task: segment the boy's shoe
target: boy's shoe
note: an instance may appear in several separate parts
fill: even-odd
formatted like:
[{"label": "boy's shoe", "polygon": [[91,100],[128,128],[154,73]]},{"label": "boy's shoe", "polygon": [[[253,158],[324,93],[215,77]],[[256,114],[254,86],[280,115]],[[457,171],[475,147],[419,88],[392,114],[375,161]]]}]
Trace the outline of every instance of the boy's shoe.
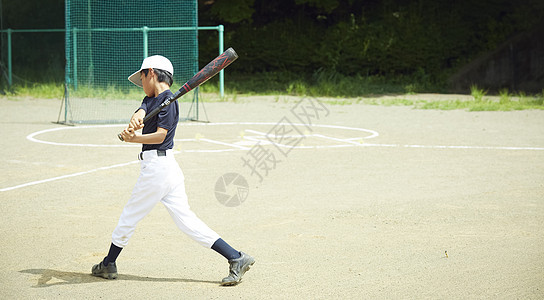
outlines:
[{"label": "boy's shoe", "polygon": [[108,263],[108,266],[105,266],[103,262],[100,262],[100,263],[93,266],[92,269],[92,274],[93,276],[102,277],[106,279],[116,279],[118,275],[117,272],[116,264],[117,263],[113,262]]},{"label": "boy's shoe", "polygon": [[255,262],[254,258],[240,251],[241,256],[240,258],[229,260],[230,267],[229,270],[229,275],[223,279],[221,285],[226,286],[236,285],[241,281],[242,277],[250,268]]}]

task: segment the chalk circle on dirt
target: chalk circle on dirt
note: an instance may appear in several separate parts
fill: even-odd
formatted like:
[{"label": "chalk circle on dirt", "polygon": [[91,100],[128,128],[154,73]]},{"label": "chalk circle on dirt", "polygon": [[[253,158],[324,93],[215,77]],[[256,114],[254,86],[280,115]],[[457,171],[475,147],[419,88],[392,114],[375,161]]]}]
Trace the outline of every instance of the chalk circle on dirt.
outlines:
[{"label": "chalk circle on dirt", "polygon": [[[184,128],[190,128],[194,130],[200,127],[203,129],[215,126],[224,128],[233,127],[232,136],[226,136],[227,139],[236,138],[237,134],[241,130],[247,132],[241,141],[233,142],[231,140],[223,141],[224,137],[212,139],[208,138],[190,138],[176,139],[176,141],[187,142],[197,142],[199,146],[194,149],[182,147],[181,152],[215,152],[248,150],[254,144],[260,142],[264,143],[267,136],[267,131],[279,125],[292,125],[305,130],[304,137],[321,141],[310,145],[293,147],[302,149],[315,148],[324,148],[351,147],[361,145],[365,140],[377,137],[379,133],[373,130],[361,128],[336,125],[327,125],[313,124],[308,131],[305,124],[292,123],[264,122],[220,122],[216,123],[179,123],[177,135],[183,136],[183,132]],[[117,127],[122,128],[127,125],[113,124],[108,124],[104,125],[89,125],[70,127],[59,127],[42,130],[29,134],[26,138],[33,142],[58,146],[119,148],[130,147],[138,147],[141,145],[119,142],[116,136],[112,135],[111,143],[87,143],[78,143],[81,135],[74,133],[74,137],[67,133],[59,136],[59,131],[96,130],[102,128],[106,128]],[[263,128],[265,132],[255,131],[255,126]],[[333,131],[326,135],[320,134],[323,130]],[[220,145],[226,148],[218,149],[209,147]],[[102,142],[105,134],[109,135],[111,130],[99,137]]]}]

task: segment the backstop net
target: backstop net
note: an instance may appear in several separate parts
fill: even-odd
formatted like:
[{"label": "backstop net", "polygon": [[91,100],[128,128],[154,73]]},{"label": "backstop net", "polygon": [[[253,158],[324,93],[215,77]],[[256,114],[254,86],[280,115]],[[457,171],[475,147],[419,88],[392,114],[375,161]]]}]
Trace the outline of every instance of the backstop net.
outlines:
[{"label": "backstop net", "polygon": [[[170,59],[174,67],[174,79],[173,92],[198,71],[198,46],[197,35],[198,25],[196,0],[167,1],[145,0],[65,0],[66,42],[66,64],[65,77],[66,87],[64,113],[65,123],[118,123],[128,121],[144,96],[143,90],[128,81],[127,77],[139,69],[144,58],[153,55],[162,55]],[[188,94],[178,101],[187,103],[180,103],[181,110],[180,117],[186,117],[191,113],[187,110],[193,105],[198,106],[198,96],[196,91]]]}]

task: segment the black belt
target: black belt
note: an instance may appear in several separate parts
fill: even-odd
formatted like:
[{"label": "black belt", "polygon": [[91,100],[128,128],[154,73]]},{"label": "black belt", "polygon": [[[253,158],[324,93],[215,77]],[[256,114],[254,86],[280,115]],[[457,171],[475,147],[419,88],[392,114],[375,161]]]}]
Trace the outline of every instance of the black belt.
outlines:
[{"label": "black belt", "polygon": [[[155,151],[157,152],[157,156],[166,156],[166,150],[147,150],[150,151]],[[140,152],[138,156],[139,160],[143,160],[143,152]]]}]

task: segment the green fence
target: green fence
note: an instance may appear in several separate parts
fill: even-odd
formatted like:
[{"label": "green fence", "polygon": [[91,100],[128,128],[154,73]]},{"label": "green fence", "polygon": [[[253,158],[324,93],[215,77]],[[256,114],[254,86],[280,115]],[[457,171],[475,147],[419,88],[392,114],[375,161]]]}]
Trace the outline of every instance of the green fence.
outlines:
[{"label": "green fence", "polygon": [[[6,35],[6,46],[2,51],[6,50],[7,70],[7,82],[10,87],[13,85],[13,55],[12,38],[13,34],[36,33],[63,33],[67,31],[64,29],[7,29],[3,30],[0,30],[1,33]],[[148,44],[147,33],[144,31],[170,31],[193,30],[193,28],[182,27],[164,28],[153,28],[146,27],[142,28],[122,29],[94,29],[91,31],[141,31],[143,41],[142,50],[144,58],[148,56],[148,47],[145,46]],[[197,30],[202,31],[208,31],[212,30],[218,32],[218,55],[224,52],[224,28],[223,24],[218,26],[209,26],[197,27]],[[72,34],[76,42],[73,47],[74,48],[73,59],[75,65],[77,65],[77,36],[78,32],[84,32],[88,30],[81,30],[75,29]],[[219,88],[221,97],[224,97],[224,71],[222,70],[219,74]],[[73,83],[76,90],[77,88],[77,72],[75,72]],[[72,80],[66,79],[67,82]]]},{"label": "green fence", "polygon": [[[124,32],[126,33],[141,32],[142,38],[142,59],[143,59],[149,56],[149,32],[165,32],[188,31],[192,31],[196,29],[193,27],[166,27],[152,28],[146,26],[139,28],[106,28],[84,29],[73,28],[71,31],[72,39],[72,56],[71,58],[73,70],[67,71],[73,76],[66,80],[73,85],[75,90],[77,90],[78,82],[78,39],[78,35],[87,34],[91,32],[116,33],[120,33]],[[218,26],[200,27],[195,28],[198,30],[217,30],[219,33],[219,54],[223,53],[223,37],[224,27],[221,25]],[[183,81],[187,80],[199,69],[193,69],[188,74],[182,73],[186,76],[181,76]],[[223,86],[223,80],[221,80],[221,87]],[[223,89],[221,88],[221,92],[223,95]]]},{"label": "green fence", "polygon": [[6,51],[7,55],[7,81],[10,88],[13,84],[13,56],[12,37],[14,33],[56,33],[65,32],[65,29],[8,29],[4,30],[0,30],[0,33],[6,34],[6,48],[0,51]]},{"label": "green fence", "polygon": [[[125,122],[128,116],[114,107],[121,105],[126,107],[126,112],[130,113],[134,105],[133,101],[117,101],[113,105],[111,100],[97,99],[93,97],[89,99],[77,98],[78,86],[83,85],[86,89],[89,81],[82,83],[78,71],[78,36],[90,32],[136,32],[142,36],[141,51],[142,55],[139,62],[135,63],[127,73],[113,75],[120,84],[120,88],[131,84],[125,79],[134,68],[138,68],[142,59],[150,55],[149,50],[149,32],[163,32],[195,30],[191,27],[165,27],[155,28],[143,27],[141,28],[109,28],[81,29],[74,28],[73,30],[59,29],[12,29],[0,30],[0,33],[5,34],[5,45],[2,51],[6,51],[6,72],[7,82],[10,87],[14,84],[13,76],[14,72],[13,65],[13,35],[29,33],[67,33],[72,35],[72,49],[70,57],[66,57],[67,61],[71,61],[70,67],[66,62],[65,83],[65,97],[63,107],[63,122],[70,123],[112,123]],[[217,26],[206,26],[196,27],[200,31],[218,31],[218,55],[224,51],[224,25]],[[187,119],[199,119],[198,94],[193,94],[191,101],[191,117],[186,106],[187,116],[181,116]],[[219,86],[220,96],[224,98],[224,71],[220,71],[219,76]],[[178,75],[178,83],[181,84],[180,80],[189,79],[185,77],[194,75],[196,67],[183,77]],[[81,117],[77,111],[84,111],[83,115],[94,115],[92,119]],[[100,102],[99,107],[105,107],[108,113],[101,109],[92,108]],[[107,114],[111,115],[103,119],[96,116],[103,116]],[[173,61],[175,68],[177,62]]]},{"label": "green fence", "polygon": [[[114,93],[109,91],[121,91],[128,93],[135,88],[126,78],[140,67],[143,58],[153,55],[162,55],[170,59],[174,67],[174,82],[184,82],[198,71],[198,2],[194,0],[172,1],[140,0],[65,0],[65,44],[67,97],[65,119],[72,123],[105,123],[122,122],[132,115],[134,104],[120,99],[109,99]],[[89,91],[100,91],[102,96],[98,98],[88,97]],[[186,96],[198,102],[198,92]]]},{"label": "green fence", "polygon": [[[64,33],[64,55],[65,59],[64,78],[65,83],[64,116],[64,123],[112,123],[127,122],[144,95],[142,90],[128,81],[127,77],[139,68],[144,58],[153,55],[162,55],[170,59],[174,67],[174,88],[191,78],[199,69],[198,30],[216,30],[219,34],[219,53],[223,52],[223,26],[207,27],[198,27],[198,0],[170,1],[142,0],[65,0],[65,29],[13,29],[1,30],[6,36],[7,55],[3,55],[3,60],[7,62],[7,71],[8,85],[13,85],[13,55],[20,61],[27,59],[22,53],[43,54],[40,45],[48,45],[47,39],[40,37],[43,42],[31,42],[28,46],[12,52],[14,42],[13,35],[36,33],[42,34]],[[186,119],[198,119],[198,88],[180,99],[181,106],[180,117],[187,115]],[[223,73],[219,77],[221,97],[224,92]],[[33,55],[39,59],[46,55]],[[34,67],[30,65],[30,72],[34,72]],[[55,56],[58,64],[58,51]],[[192,109],[194,115],[188,116]],[[37,68],[35,72],[43,72]]]}]

